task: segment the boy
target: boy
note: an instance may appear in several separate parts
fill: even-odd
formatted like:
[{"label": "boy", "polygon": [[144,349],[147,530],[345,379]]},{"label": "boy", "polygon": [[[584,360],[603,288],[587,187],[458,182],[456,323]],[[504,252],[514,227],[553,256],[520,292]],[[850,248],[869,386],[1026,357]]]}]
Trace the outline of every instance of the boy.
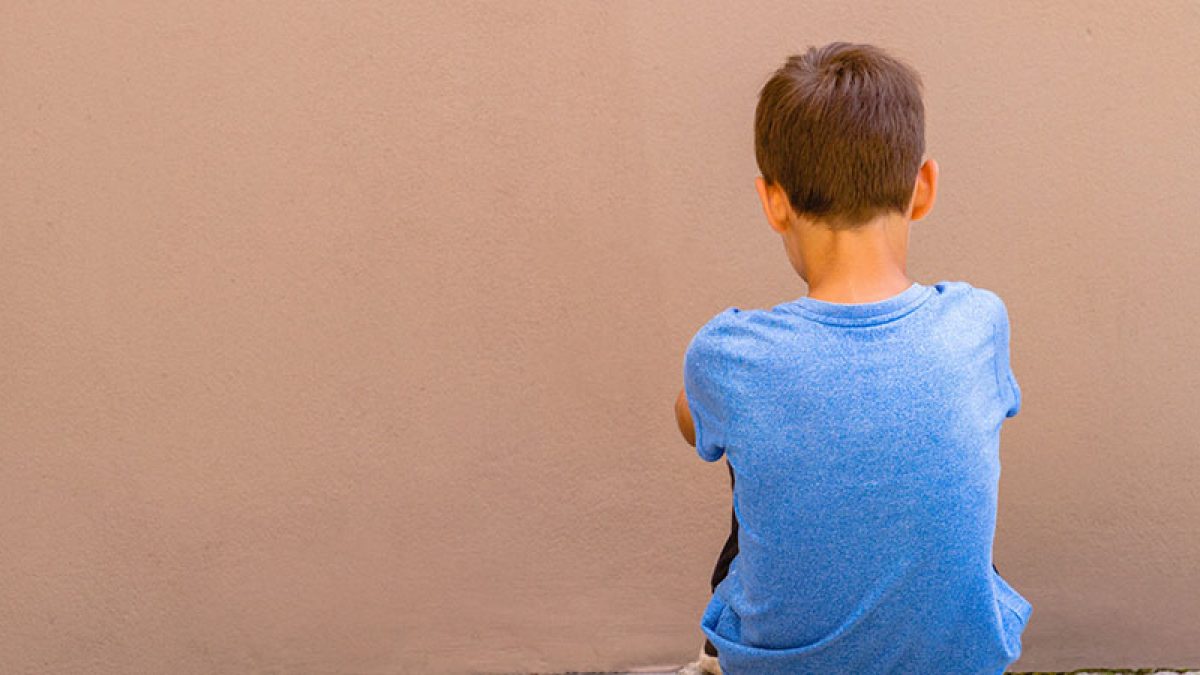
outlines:
[{"label": "boy", "polygon": [[1021,392],[1009,363],[1009,322],[1005,304],[995,293],[959,280],[923,285],[905,273],[910,223],[926,216],[935,200],[939,167],[924,156],[924,119],[920,76],[907,65],[874,46],[837,42],[790,57],[761,89],[755,120],[757,190],[769,225],[780,234],[790,263],[808,287],[808,295],[767,310],[728,308],[702,326],[688,345],[676,414],[681,432],[706,462],[726,458],[733,487],[734,529],[713,575],[713,595],[700,622],[707,639],[699,661],[682,671],[751,675],[822,673],[1002,673],[1018,656],[1032,606],[1000,576],[991,559],[996,515],[1001,424],[1020,410]]}]

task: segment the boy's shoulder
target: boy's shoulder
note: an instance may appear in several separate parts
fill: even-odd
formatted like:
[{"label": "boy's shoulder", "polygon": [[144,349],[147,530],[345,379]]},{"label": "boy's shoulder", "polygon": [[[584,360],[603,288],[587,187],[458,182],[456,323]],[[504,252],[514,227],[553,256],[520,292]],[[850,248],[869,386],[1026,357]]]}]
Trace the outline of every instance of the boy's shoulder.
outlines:
[{"label": "boy's shoulder", "polygon": [[986,316],[993,322],[1002,325],[1007,323],[1008,319],[1007,307],[1004,301],[997,293],[992,290],[967,284],[968,295],[979,305]]},{"label": "boy's shoulder", "polygon": [[734,306],[730,306],[713,316],[697,329],[688,346],[689,352],[714,349],[718,344],[727,348],[731,339],[735,339],[739,336],[746,337],[752,334],[753,328],[747,320],[749,315],[762,310],[746,309]]}]

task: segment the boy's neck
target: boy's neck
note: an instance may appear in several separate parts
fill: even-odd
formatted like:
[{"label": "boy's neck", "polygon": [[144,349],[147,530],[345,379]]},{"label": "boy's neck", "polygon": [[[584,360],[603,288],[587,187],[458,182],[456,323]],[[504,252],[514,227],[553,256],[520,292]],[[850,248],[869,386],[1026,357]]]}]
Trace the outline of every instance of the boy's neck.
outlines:
[{"label": "boy's neck", "polygon": [[802,261],[805,280],[808,284],[808,297],[829,302],[844,303],[865,303],[879,301],[901,293],[915,282],[905,273],[910,223],[903,214],[888,214],[852,230],[835,230],[819,225],[801,223],[791,230],[793,234],[789,241]]}]

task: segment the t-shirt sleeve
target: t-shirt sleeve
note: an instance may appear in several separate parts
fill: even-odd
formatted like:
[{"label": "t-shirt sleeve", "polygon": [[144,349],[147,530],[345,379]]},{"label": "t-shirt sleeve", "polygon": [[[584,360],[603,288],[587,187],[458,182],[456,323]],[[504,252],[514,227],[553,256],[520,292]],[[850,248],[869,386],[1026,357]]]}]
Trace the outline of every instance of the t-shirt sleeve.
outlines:
[{"label": "t-shirt sleeve", "polygon": [[1021,390],[1011,367],[1010,345],[1011,339],[1011,330],[1008,312],[1005,304],[1001,298],[993,293],[986,292],[997,306],[996,317],[994,321],[994,328],[997,376],[997,381],[1005,408],[1005,418],[1011,418],[1018,414],[1021,406]]},{"label": "t-shirt sleeve", "polygon": [[684,390],[694,426],[697,453],[704,461],[715,462],[723,456],[727,444],[730,419],[730,382],[732,361],[728,341],[722,340],[723,330],[731,321],[736,320],[739,308],[728,308],[705,324],[691,340],[684,357]]}]

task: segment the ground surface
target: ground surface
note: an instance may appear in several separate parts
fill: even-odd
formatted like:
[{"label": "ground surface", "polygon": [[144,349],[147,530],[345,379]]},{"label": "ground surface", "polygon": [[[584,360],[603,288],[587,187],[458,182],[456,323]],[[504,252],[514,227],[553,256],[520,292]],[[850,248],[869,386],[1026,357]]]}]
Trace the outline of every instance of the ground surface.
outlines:
[{"label": "ground surface", "polygon": [[[1108,670],[1092,668],[1083,670],[1036,670],[1008,671],[1007,675],[1110,675],[1114,674],[1129,675],[1156,675],[1160,674],[1179,675],[1200,675],[1200,670],[1190,670],[1178,668],[1149,668]],[[679,668],[655,669],[650,670],[642,669],[632,670],[582,671],[570,671],[570,673],[537,673],[515,674],[509,675],[675,675]]]}]

